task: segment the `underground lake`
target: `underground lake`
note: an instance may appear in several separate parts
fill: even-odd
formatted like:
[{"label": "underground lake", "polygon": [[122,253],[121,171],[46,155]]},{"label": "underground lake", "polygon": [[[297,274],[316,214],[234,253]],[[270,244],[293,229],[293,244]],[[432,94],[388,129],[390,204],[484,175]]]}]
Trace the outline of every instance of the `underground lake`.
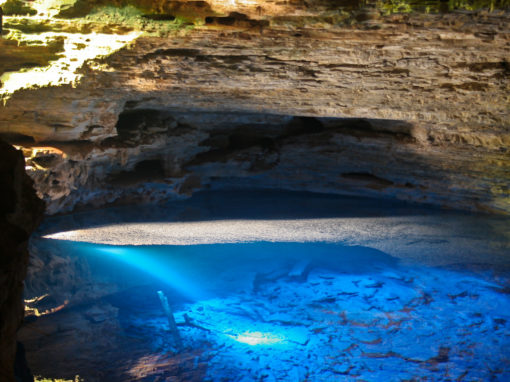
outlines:
[{"label": "underground lake", "polygon": [[0,0],[0,382],[327,382],[510,381],[510,0]]},{"label": "underground lake", "polygon": [[32,259],[25,287],[27,314],[18,338],[24,343],[33,374],[44,377],[99,381],[416,381],[504,381],[510,379],[510,263],[508,217],[464,213],[383,200],[308,193],[263,190],[257,191],[203,191],[189,199],[156,206],[129,206],[103,209],[46,218],[31,243]]}]

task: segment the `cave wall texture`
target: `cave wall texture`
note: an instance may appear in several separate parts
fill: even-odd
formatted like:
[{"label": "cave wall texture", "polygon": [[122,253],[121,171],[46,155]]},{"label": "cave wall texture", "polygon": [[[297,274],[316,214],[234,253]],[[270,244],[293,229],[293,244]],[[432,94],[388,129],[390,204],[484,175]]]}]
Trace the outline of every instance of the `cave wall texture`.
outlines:
[{"label": "cave wall texture", "polygon": [[[382,14],[356,13],[354,24],[336,23],[325,16],[318,22],[301,2],[264,2],[264,10],[244,5],[243,13],[222,17],[204,13],[208,23],[164,37],[142,35],[133,44],[100,61],[101,69],[89,62],[80,69],[83,79],[75,86],[68,85],[19,90],[0,109],[0,130],[6,139],[23,146],[39,194],[47,203],[49,214],[121,202],[148,202],[184,196],[207,187],[266,187],[395,198],[475,211],[509,212],[510,146],[509,94],[510,59],[510,17],[508,12],[461,12],[441,14]],[[197,6],[196,2],[155,2],[151,11],[170,12],[187,3]],[[275,15],[282,6],[294,11],[285,17]],[[330,7],[329,2],[316,2],[317,9]],[[206,6],[213,10],[215,1]]]},{"label": "cave wall texture", "polygon": [[14,380],[14,370],[16,351],[16,332],[21,324],[23,317],[23,302],[22,298],[23,284],[28,263],[28,252],[27,247],[30,234],[36,227],[42,217],[44,210],[44,203],[37,197],[33,188],[33,182],[26,174],[24,168],[25,163],[22,153],[0,140],[0,241],[1,245],[0,268],[0,380],[8,382]]}]

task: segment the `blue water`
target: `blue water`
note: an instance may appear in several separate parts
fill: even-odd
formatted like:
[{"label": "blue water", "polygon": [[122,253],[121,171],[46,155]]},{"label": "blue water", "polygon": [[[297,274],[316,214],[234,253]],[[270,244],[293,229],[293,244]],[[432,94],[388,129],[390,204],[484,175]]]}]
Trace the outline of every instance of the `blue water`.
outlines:
[{"label": "blue water", "polygon": [[249,291],[256,288],[261,278],[285,276],[293,272],[295,279],[304,280],[312,269],[325,269],[336,272],[356,274],[376,271],[385,267],[396,264],[398,260],[377,250],[360,246],[350,246],[328,243],[290,243],[266,242],[179,246],[112,246],[73,242],[60,242],[60,248],[67,247],[65,251],[74,253],[74,255],[86,257],[89,264],[94,270],[95,277],[129,283],[136,279],[136,283],[151,282],[158,282],[173,289],[173,293],[193,301],[231,293],[233,289]]},{"label": "blue water", "polygon": [[[117,307],[122,334],[143,339],[147,354],[158,354],[158,361],[151,360],[142,374],[133,368],[128,380],[285,381],[510,381],[510,279],[505,238],[485,230],[491,225],[483,218],[468,219],[451,244],[445,243],[442,235],[431,235],[427,227],[423,227],[425,245],[418,249],[428,248],[438,257],[436,265],[393,255],[367,245],[354,245],[343,242],[248,242],[195,245],[119,246],[51,240],[46,239],[45,244],[86,262],[96,283],[114,283],[123,291],[105,298],[107,302]],[[440,251],[456,253],[449,245],[460,245],[458,251],[467,253],[471,243],[487,244],[494,251],[485,258],[496,258],[500,263],[447,263]],[[168,319],[157,296],[159,289],[168,297],[183,345],[179,346],[170,330]],[[394,248],[419,246],[416,238],[396,237],[391,239]],[[169,367],[169,360],[182,359],[192,353],[194,362],[183,362],[178,370]],[[437,219],[455,221],[455,216],[440,212]],[[472,241],[478,233],[482,233],[481,241]],[[335,214],[331,208],[326,214]]]},{"label": "blue water", "polygon": [[365,247],[326,243],[270,243],[266,242],[187,246],[114,246],[62,242],[78,256],[86,257],[98,280],[145,286],[140,293],[134,289],[132,303],[129,294],[124,296],[124,310],[130,312],[129,304],[140,304],[140,297],[147,307],[124,317],[125,330],[155,338],[153,347],[164,354],[180,352],[169,330],[167,318],[157,299],[156,292],[161,289],[170,299],[185,349],[203,349],[202,358],[207,360],[206,380],[230,380],[325,381],[357,379],[375,381],[394,381],[420,379],[439,380],[510,381],[510,291],[495,278],[493,271],[453,270],[431,267],[402,265],[399,260],[380,251]]}]

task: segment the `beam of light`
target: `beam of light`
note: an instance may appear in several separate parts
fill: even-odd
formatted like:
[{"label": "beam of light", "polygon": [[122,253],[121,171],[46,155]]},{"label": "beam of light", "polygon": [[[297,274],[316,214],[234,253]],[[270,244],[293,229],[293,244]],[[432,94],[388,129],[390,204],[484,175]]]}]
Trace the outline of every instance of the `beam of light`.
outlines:
[{"label": "beam of light", "polygon": [[76,71],[83,66],[86,61],[100,58],[111,54],[121,49],[136,39],[140,34],[140,32],[134,32],[124,35],[116,35],[96,33],[86,34],[79,34],[59,32],[46,32],[35,35],[38,40],[49,41],[58,38],[64,38],[64,50],[61,54],[61,58],[52,62],[47,66],[27,69],[16,72],[6,72],[0,78],[2,85],[0,89],[0,98],[6,99],[15,92],[22,89],[26,89],[38,87],[55,86],[66,84],[76,85],[83,75]]},{"label": "beam of light", "polygon": [[180,274],[178,265],[172,262],[171,256],[167,256],[164,261],[147,255],[143,249],[137,248],[100,247],[93,249],[113,257],[158,279],[169,285],[183,295],[191,299],[196,300],[202,298],[203,294],[192,280],[187,279]]},{"label": "beam of light", "polygon": [[253,332],[247,331],[243,333],[233,335],[227,334],[227,338],[228,337],[238,342],[243,343],[254,346],[257,345],[271,345],[283,342],[285,339],[282,337],[271,333]]}]

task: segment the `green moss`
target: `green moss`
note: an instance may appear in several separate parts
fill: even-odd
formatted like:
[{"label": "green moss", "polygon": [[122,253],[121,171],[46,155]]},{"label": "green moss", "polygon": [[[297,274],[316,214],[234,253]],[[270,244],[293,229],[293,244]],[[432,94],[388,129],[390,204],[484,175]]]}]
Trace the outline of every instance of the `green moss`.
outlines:
[{"label": "green moss", "polygon": [[405,0],[387,0],[378,4],[378,8],[383,11],[384,14],[403,13],[409,13],[413,11],[413,9],[409,1]]},{"label": "green moss", "polygon": [[105,6],[103,7],[95,8],[91,11],[89,15],[85,17],[88,20],[96,22],[114,24],[118,24],[131,25],[134,27],[138,25],[141,17],[143,15],[142,11],[132,6],[122,7],[124,8],[119,8],[111,6]]},{"label": "green moss", "polygon": [[498,9],[510,9],[510,0],[450,0],[446,1],[436,0],[381,0],[377,2],[377,6],[384,14],[403,13],[417,12],[432,13],[443,13],[458,10],[464,10],[473,11],[483,9],[487,9],[491,11]]},{"label": "green moss", "polygon": [[109,8],[124,8],[131,7],[136,8],[144,12],[151,12],[157,4],[157,1],[145,0],[66,0],[68,3],[61,7],[61,10],[57,17],[66,18],[79,18],[84,17],[92,13],[96,10],[104,7]]},{"label": "green moss", "polygon": [[145,14],[158,15],[172,15],[180,18],[186,21],[195,22],[198,20],[203,20],[208,16],[213,16],[217,14],[210,8],[207,2],[199,1],[180,1],[152,0],[61,0],[68,2],[60,8],[60,12],[56,17],[65,18],[78,18],[85,17],[96,10],[105,7],[116,8],[120,9],[130,7],[136,8]]},{"label": "green moss", "polygon": [[89,15],[82,19],[84,23],[88,23],[120,26],[128,30],[135,30],[142,31],[150,35],[164,36],[176,31],[183,30],[188,30],[194,26],[182,18],[177,17],[173,20],[156,20],[144,17],[144,12],[133,6],[128,6],[120,8],[109,6],[94,8]]},{"label": "green moss", "polygon": [[25,5],[25,3],[19,0],[7,0],[2,6],[3,11],[4,15],[8,15],[6,16],[13,15],[34,15],[38,12],[34,9]]}]

